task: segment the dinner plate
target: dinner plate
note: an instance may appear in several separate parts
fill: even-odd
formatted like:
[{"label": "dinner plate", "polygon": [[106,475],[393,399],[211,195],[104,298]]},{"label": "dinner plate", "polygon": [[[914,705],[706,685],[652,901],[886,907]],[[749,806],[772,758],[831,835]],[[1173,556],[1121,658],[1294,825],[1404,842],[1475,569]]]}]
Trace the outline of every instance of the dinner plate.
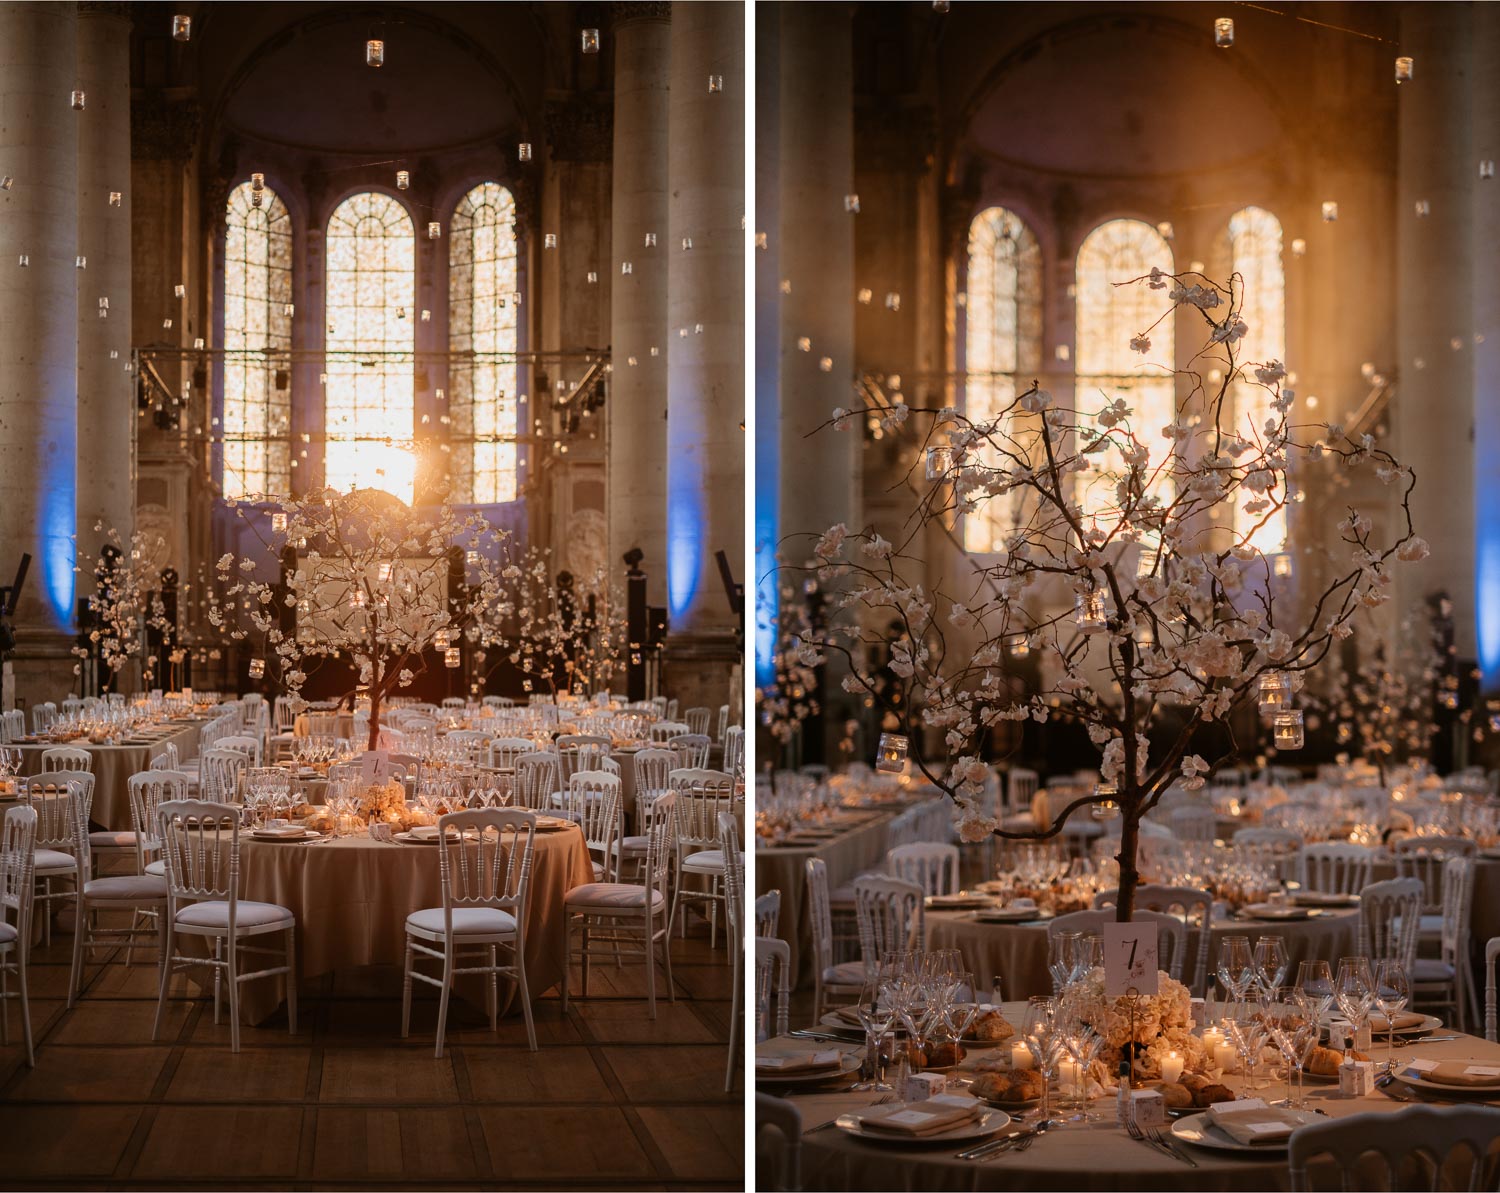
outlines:
[{"label": "dinner plate", "polygon": [[311,829],[304,828],[300,834],[270,833],[260,830],[252,830],[249,835],[256,841],[265,842],[304,842],[314,839],[320,838],[323,834]]},{"label": "dinner plate", "polygon": [[840,1130],[859,1138],[904,1146],[960,1143],[981,1139],[995,1134],[1004,1129],[1011,1121],[1011,1116],[1002,1110],[996,1109],[982,1112],[979,1118],[968,1121],[955,1128],[925,1136],[917,1137],[885,1131],[872,1131],[864,1128],[859,1113],[841,1115],[834,1122]]},{"label": "dinner plate", "polygon": [[933,910],[965,910],[988,909],[994,906],[994,897],[966,893],[951,895],[936,895],[927,897],[926,906]]},{"label": "dinner plate", "polygon": [[842,1053],[839,1063],[835,1066],[813,1071],[782,1072],[756,1069],[755,1075],[756,1083],[782,1085],[815,1085],[847,1077],[858,1071],[862,1064],[862,1057],[856,1050]]},{"label": "dinner plate", "polygon": [[[1448,1096],[1468,1097],[1473,1095],[1484,1096],[1492,1096],[1500,1092],[1500,1078],[1484,1084],[1474,1085],[1454,1085],[1435,1082],[1410,1074],[1406,1068],[1402,1068],[1395,1074],[1403,1083],[1426,1092]],[[1456,1058],[1477,1066],[1498,1067],[1478,1058]]]},{"label": "dinner plate", "polygon": [[1314,908],[1290,906],[1279,904],[1257,903],[1244,906],[1241,910],[1241,918],[1251,918],[1268,922],[1290,922],[1303,921],[1311,918]]},{"label": "dinner plate", "polygon": [[1035,922],[1049,917],[1047,913],[1038,908],[1021,909],[1011,908],[998,908],[973,912],[975,922],[999,924],[1021,924]]},{"label": "dinner plate", "polygon": [[[1181,1141],[1212,1149],[1245,1153],[1272,1154],[1286,1151],[1288,1141],[1255,1145],[1241,1144],[1209,1121],[1205,1111],[1176,1120],[1171,1124],[1170,1131],[1173,1137]],[[1287,1112],[1293,1115],[1304,1125],[1325,1120],[1314,1112],[1292,1110]]]},{"label": "dinner plate", "polygon": [[439,839],[435,836],[427,837],[418,837],[409,832],[393,833],[393,840],[402,844],[415,845],[436,845]]},{"label": "dinner plate", "polygon": [[576,822],[565,818],[545,816],[538,816],[535,827],[537,832],[552,832],[563,831],[574,826]]},{"label": "dinner plate", "polygon": [[1297,893],[1294,900],[1296,904],[1306,907],[1347,908],[1357,907],[1360,902],[1360,895],[1348,895],[1307,891]]},{"label": "dinner plate", "polygon": [[[1426,1035],[1443,1027],[1443,1020],[1436,1016],[1426,1015],[1421,1023],[1404,1028],[1397,1028],[1394,1033],[1397,1038],[1412,1038]],[[1375,1029],[1372,1023],[1372,1045],[1378,1045],[1391,1034],[1384,1028]],[[1326,1037],[1329,1023],[1326,1018],[1321,1025],[1322,1033]]]}]

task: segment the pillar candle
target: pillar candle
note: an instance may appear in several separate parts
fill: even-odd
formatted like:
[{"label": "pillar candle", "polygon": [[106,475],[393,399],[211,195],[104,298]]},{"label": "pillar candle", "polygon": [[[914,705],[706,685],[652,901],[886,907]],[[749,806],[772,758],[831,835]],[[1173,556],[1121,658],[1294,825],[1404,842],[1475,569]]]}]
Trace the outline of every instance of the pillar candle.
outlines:
[{"label": "pillar candle", "polygon": [[1164,1082],[1177,1082],[1182,1074],[1184,1066],[1183,1058],[1177,1052],[1172,1051],[1161,1062],[1161,1075]]},{"label": "pillar candle", "polygon": [[1018,1070],[1029,1070],[1034,1068],[1034,1059],[1028,1047],[1023,1042],[1017,1041],[1012,1044],[1011,1051],[1011,1068]]}]

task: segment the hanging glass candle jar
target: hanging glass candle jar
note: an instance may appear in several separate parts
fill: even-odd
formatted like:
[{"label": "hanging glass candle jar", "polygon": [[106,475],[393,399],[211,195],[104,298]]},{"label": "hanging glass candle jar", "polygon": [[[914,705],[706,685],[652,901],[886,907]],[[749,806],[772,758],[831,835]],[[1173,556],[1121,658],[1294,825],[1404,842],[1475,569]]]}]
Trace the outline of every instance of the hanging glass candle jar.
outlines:
[{"label": "hanging glass candle jar", "polygon": [[878,741],[877,748],[876,769],[883,772],[898,773],[904,771],[909,748],[909,740],[905,735],[886,733],[882,733]]},{"label": "hanging glass candle jar", "polygon": [[1395,80],[1398,85],[1403,82],[1412,80],[1413,74],[1413,58],[1408,56],[1403,56],[1395,58]]},{"label": "hanging glass candle jar", "polygon": [[1214,22],[1214,35],[1215,45],[1220,48],[1228,48],[1233,46],[1235,38],[1235,24],[1233,18],[1217,18]]},{"label": "hanging glass candle jar", "polygon": [[446,668],[455,669],[461,667],[461,648],[457,646],[450,646],[444,650],[444,660]]},{"label": "hanging glass candle jar", "polygon": [[181,42],[189,42],[191,35],[191,17],[183,14],[175,14],[172,19],[172,36],[174,40]]},{"label": "hanging glass candle jar", "polygon": [[1288,677],[1280,671],[1267,671],[1260,676],[1258,684],[1258,703],[1259,711],[1262,716],[1272,716],[1290,705],[1291,687]]},{"label": "hanging glass candle jar", "polygon": [[369,66],[378,68],[382,66],[384,61],[384,41],[379,39],[369,39],[366,43],[366,61]]},{"label": "hanging glass candle jar", "polygon": [[409,189],[410,183],[410,172],[407,170],[398,170],[396,174],[396,181],[397,189],[404,191]]},{"label": "hanging glass candle jar", "polygon": [[248,668],[249,677],[253,679],[259,679],[263,677],[265,673],[265,663],[263,659],[256,658],[250,660]]},{"label": "hanging glass candle jar", "polygon": [[581,52],[585,54],[597,54],[600,50],[600,34],[598,28],[586,28],[581,31]]},{"label": "hanging glass candle jar", "polygon": [[1113,783],[1101,781],[1095,785],[1094,792],[1095,801],[1091,810],[1094,819],[1104,821],[1116,819],[1120,814],[1117,789]]},{"label": "hanging glass candle jar", "polygon": [[710,74],[708,78],[708,89],[710,93],[721,93],[723,90],[724,82],[723,75],[719,74]]},{"label": "hanging glass candle jar", "polygon": [[86,102],[86,96],[84,90],[74,90],[71,94],[71,105],[74,110],[84,110]]},{"label": "hanging glass candle jar", "polygon": [[288,515],[282,511],[272,512],[271,519],[271,528],[274,533],[283,533],[286,531],[288,522]]},{"label": "hanging glass candle jar", "polygon": [[531,161],[533,156],[532,143],[528,142],[522,142],[518,144],[518,160],[524,162]]},{"label": "hanging glass candle jar", "polygon": [[428,222],[427,229],[427,237],[434,240],[441,237],[442,229],[441,224],[436,221]]},{"label": "hanging glass candle jar", "polygon": [[935,446],[927,449],[926,456],[926,477],[930,480],[940,480],[946,477],[954,465],[954,461],[952,448],[948,446]]},{"label": "hanging glass candle jar", "polygon": [[1075,622],[1079,630],[1086,634],[1097,633],[1107,628],[1108,616],[1107,599],[1105,591],[1101,588],[1093,588],[1078,593],[1075,599]]},{"label": "hanging glass candle jar", "polygon": [[1029,636],[1024,633],[1017,633],[1007,638],[1007,649],[1012,658],[1020,659],[1028,657],[1031,651]]},{"label": "hanging glass candle jar", "polygon": [[1322,217],[1325,222],[1333,222],[1338,219],[1339,209],[1337,201],[1329,200],[1324,200],[1321,205],[1321,211]]},{"label": "hanging glass candle jar", "polygon": [[1277,750],[1294,750],[1303,748],[1305,738],[1304,731],[1304,715],[1301,709],[1284,709],[1273,716],[1273,744]]}]

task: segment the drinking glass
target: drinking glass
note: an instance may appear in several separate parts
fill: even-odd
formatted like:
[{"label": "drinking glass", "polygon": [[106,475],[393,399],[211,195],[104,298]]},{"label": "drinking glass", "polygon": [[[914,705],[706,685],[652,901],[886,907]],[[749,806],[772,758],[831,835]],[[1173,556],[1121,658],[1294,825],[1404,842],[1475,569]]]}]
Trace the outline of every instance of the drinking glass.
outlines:
[{"label": "drinking glass", "polygon": [[1239,1054],[1246,1088],[1252,1091],[1259,1088],[1255,1074],[1267,1033],[1265,1025],[1259,1017],[1247,1014],[1227,1018],[1231,1042]]},{"label": "drinking glass", "polygon": [[1221,942],[1218,956],[1217,975],[1220,981],[1233,997],[1237,1009],[1243,1000],[1245,992],[1255,976],[1255,965],[1249,937],[1236,935],[1225,937]]},{"label": "drinking glass", "polygon": [[866,1059],[860,1081],[851,1088],[861,1091],[889,1091],[893,1087],[882,1079],[880,1050],[883,1038],[890,1028],[894,1019],[894,1005],[886,990],[878,966],[875,975],[867,979],[863,985],[857,1006],[858,1016],[866,1034]]},{"label": "drinking glass", "polygon": [[[1302,1108],[1306,1103],[1302,1092],[1304,1063],[1318,1037],[1318,1024],[1307,1017],[1301,999],[1290,998],[1276,1003],[1267,1015],[1267,1029],[1272,1041],[1286,1062],[1286,1076],[1287,1092],[1285,1103],[1289,1108]],[[1294,1071],[1297,1078],[1297,1092],[1294,1098],[1292,1091],[1292,1079]]]},{"label": "drinking glass", "polygon": [[1029,1000],[1022,1027],[1022,1038],[1044,1079],[1044,1093],[1039,1119],[1050,1118],[1050,1096],[1063,1046],[1063,1036],[1057,1021],[1057,1002],[1049,996],[1032,996]]},{"label": "drinking glass", "polygon": [[1289,962],[1285,943],[1280,937],[1263,936],[1256,939],[1254,956],[1256,984],[1267,1002],[1274,1000],[1287,975]]},{"label": "drinking glass", "polygon": [[1327,1014],[1334,1000],[1334,986],[1330,963],[1322,960],[1308,960],[1300,963],[1296,988],[1299,1000],[1306,1014],[1315,1024],[1319,1024]]},{"label": "drinking glass", "polygon": [[1053,980],[1055,992],[1059,991],[1072,979],[1074,960],[1083,933],[1075,932],[1062,932],[1051,937],[1051,953],[1048,964],[1049,973]]},{"label": "drinking glass", "polygon": [[1408,1006],[1410,998],[1410,982],[1403,964],[1397,959],[1382,959],[1377,964],[1374,975],[1375,990],[1374,997],[1375,1004],[1386,1017],[1388,1025],[1388,1067],[1394,1068],[1394,1017]]},{"label": "drinking glass", "polygon": [[1340,959],[1338,974],[1335,982],[1334,995],[1341,1012],[1351,1024],[1356,1034],[1367,1019],[1375,998],[1375,987],[1368,957],[1346,957]]}]

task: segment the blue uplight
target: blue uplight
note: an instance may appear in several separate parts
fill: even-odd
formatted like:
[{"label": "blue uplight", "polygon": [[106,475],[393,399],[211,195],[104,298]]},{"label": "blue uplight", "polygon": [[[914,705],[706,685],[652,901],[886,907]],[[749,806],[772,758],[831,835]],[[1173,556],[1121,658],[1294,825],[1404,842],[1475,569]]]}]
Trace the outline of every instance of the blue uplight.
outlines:
[{"label": "blue uplight", "polygon": [[1476,546],[1476,576],[1475,599],[1479,663],[1482,673],[1484,691],[1488,693],[1500,690],[1500,533],[1492,528],[1482,531]]},{"label": "blue uplight", "polygon": [[703,517],[698,501],[700,495],[695,476],[684,475],[684,470],[669,466],[668,544],[667,549],[669,614],[674,624],[684,615],[692,603],[700,584],[704,556]]},{"label": "blue uplight", "polygon": [[71,626],[73,616],[75,590],[76,534],[76,483],[55,478],[39,496],[41,505],[39,517],[40,580],[53,611],[61,626]]}]

